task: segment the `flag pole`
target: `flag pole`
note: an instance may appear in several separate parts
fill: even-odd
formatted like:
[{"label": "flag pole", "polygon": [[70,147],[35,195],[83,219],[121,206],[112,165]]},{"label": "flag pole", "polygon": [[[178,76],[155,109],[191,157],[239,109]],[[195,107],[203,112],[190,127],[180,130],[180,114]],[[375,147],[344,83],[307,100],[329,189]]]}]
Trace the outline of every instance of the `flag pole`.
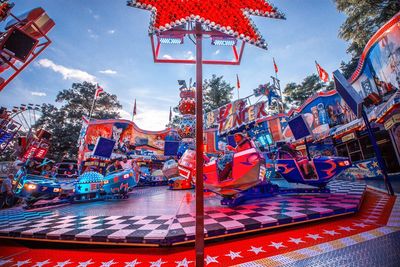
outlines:
[{"label": "flag pole", "polygon": [[280,107],[280,112],[284,112],[284,107],[282,94],[280,84],[280,80],[278,79],[277,72],[278,74],[278,70],[274,57],[273,59],[275,75],[276,82],[278,91],[279,91],[280,99],[280,103],[281,109]]},{"label": "flag pole", "polygon": [[93,100],[91,108],[89,114],[89,120],[90,122],[93,113],[96,100],[97,91],[99,86],[98,84],[97,84]]},{"label": "flag pole", "polygon": [[134,117],[136,114],[136,98],[135,98],[133,111],[132,114],[132,123],[134,121]]},{"label": "flag pole", "polygon": [[240,98],[239,92],[240,86],[240,81],[237,73],[237,89],[238,101]]},{"label": "flag pole", "polygon": [[96,96],[94,96],[94,97],[91,108],[89,114],[89,122],[91,119],[94,108],[96,100]]}]

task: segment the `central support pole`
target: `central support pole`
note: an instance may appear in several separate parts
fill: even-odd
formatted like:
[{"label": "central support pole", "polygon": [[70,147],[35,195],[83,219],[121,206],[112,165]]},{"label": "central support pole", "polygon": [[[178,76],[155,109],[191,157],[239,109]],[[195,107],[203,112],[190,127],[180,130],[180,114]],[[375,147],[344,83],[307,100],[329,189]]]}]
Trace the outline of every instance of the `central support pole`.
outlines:
[{"label": "central support pole", "polygon": [[394,195],[394,193],[387,171],[386,165],[384,160],[381,154],[381,152],[379,148],[374,134],[371,128],[369,120],[367,114],[364,109],[363,107],[362,109],[362,116],[368,132],[370,140],[372,144],[374,151],[375,152],[378,164],[381,170],[384,181],[388,194],[392,196]]},{"label": "central support pole", "polygon": [[196,232],[195,242],[196,260],[196,267],[204,267],[204,203],[203,166],[203,107],[202,84],[202,27],[200,22],[196,22],[196,186],[195,192],[196,196],[196,226],[195,224]]}]

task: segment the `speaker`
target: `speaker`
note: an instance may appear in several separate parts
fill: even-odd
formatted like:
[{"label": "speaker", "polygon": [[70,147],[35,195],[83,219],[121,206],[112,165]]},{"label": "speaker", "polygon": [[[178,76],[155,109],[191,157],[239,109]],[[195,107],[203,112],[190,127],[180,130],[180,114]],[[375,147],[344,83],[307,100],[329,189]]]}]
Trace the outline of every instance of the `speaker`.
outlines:
[{"label": "speaker", "polygon": [[0,48],[6,52],[10,53],[13,57],[23,62],[25,62],[28,58],[31,53],[36,46],[38,42],[38,40],[27,34],[21,30],[17,28],[11,28],[7,33],[5,39],[2,43]]}]

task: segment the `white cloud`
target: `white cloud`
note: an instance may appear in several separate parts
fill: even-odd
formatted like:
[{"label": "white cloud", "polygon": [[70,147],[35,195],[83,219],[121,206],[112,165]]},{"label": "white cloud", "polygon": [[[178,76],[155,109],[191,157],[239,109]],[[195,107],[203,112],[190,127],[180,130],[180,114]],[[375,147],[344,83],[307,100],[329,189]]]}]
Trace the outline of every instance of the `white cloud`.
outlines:
[{"label": "white cloud", "polygon": [[88,10],[89,14],[91,14],[93,18],[97,20],[97,19],[101,18],[99,17],[101,16],[95,13],[94,12],[93,10],[89,8]]},{"label": "white cloud", "polygon": [[142,107],[139,111],[139,104],[138,102],[138,107],[137,114],[135,117],[134,121],[141,129],[154,131],[161,130],[165,129],[165,125],[168,124],[169,114],[169,109],[163,110],[158,109],[149,107]]},{"label": "white cloud", "polygon": [[119,113],[122,119],[131,120],[132,118],[132,117],[131,113],[130,113],[126,111],[121,109],[120,111],[119,109]]},{"label": "white cloud", "polygon": [[186,51],[185,54],[185,58],[189,60],[194,60],[195,58],[192,51]]},{"label": "white cloud", "polygon": [[90,39],[91,38],[96,39],[100,36],[98,35],[91,29],[86,30],[88,31]]},{"label": "white cloud", "polygon": [[109,69],[105,69],[107,70],[103,70],[99,71],[100,73],[109,75],[113,75],[117,74],[117,71]]},{"label": "white cloud", "polygon": [[116,31],[113,29],[109,30],[106,32],[109,34],[114,34]]},{"label": "white cloud", "polygon": [[172,56],[168,54],[164,54],[162,57],[165,59],[173,59],[173,57]]},{"label": "white cloud", "polygon": [[68,68],[64,66],[56,64],[52,61],[48,59],[42,59],[38,61],[38,65],[44,68],[48,68],[62,75],[64,80],[72,80],[85,81],[93,83],[97,82],[96,81],[96,77],[90,74],[89,73],[78,69]]},{"label": "white cloud", "polygon": [[36,96],[41,97],[47,96],[48,95],[44,92],[38,92],[32,91],[31,94],[32,96]]}]

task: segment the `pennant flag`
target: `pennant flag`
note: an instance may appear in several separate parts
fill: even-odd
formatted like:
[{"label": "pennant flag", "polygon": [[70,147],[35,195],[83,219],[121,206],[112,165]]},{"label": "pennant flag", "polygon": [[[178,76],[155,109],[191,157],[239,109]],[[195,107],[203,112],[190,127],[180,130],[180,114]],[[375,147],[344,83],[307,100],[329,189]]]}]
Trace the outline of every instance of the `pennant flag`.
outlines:
[{"label": "pennant flag", "polygon": [[237,89],[240,89],[240,79],[239,81],[238,73],[237,75]]},{"label": "pennant flag", "polygon": [[136,100],[135,98],[133,111],[133,115],[134,117],[137,113],[136,112]]},{"label": "pennant flag", "polygon": [[172,109],[170,106],[169,120],[170,123],[172,120]]},{"label": "pennant flag", "polygon": [[329,76],[327,72],[316,62],[318,61],[315,61],[318,74],[319,74],[320,79],[324,82],[328,82],[329,80]]},{"label": "pennant flag", "polygon": [[104,89],[103,88],[98,85],[100,84],[97,84],[96,89],[95,95],[95,99],[97,99],[100,95],[100,94],[104,92]]},{"label": "pennant flag", "polygon": [[278,73],[278,67],[276,63],[274,58],[273,57],[273,61],[275,73]]}]

